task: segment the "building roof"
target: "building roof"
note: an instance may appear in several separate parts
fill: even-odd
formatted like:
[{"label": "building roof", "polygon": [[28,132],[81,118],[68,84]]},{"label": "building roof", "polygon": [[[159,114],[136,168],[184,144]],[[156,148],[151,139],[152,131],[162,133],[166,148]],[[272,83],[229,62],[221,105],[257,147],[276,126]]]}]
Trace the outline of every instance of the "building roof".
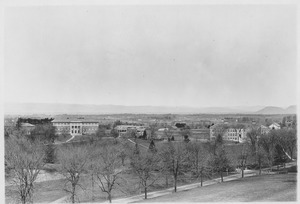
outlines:
[{"label": "building roof", "polygon": [[36,126],[29,123],[21,123],[21,127],[34,127]]},{"label": "building roof", "polygon": [[270,126],[274,125],[279,127],[281,126],[277,123],[275,122],[270,125]]},{"label": "building roof", "polygon": [[133,128],[140,129],[145,129],[145,127],[143,126],[127,125],[120,125],[116,126],[116,129],[120,129],[118,130],[123,129]]},{"label": "building roof", "polygon": [[83,119],[77,119],[79,120],[73,119],[54,119],[54,120],[50,122],[55,123],[71,123],[69,122],[75,123],[73,122],[82,123],[100,123],[97,121],[95,121]]}]

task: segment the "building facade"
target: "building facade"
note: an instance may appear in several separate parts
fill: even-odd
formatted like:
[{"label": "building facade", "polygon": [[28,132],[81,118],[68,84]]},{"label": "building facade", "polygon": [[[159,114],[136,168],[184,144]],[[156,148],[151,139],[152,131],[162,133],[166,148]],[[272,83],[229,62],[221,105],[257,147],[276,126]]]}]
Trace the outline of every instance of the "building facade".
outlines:
[{"label": "building facade", "polygon": [[232,127],[229,126],[225,128],[220,125],[220,126],[217,124],[210,127],[210,138],[211,140],[216,138],[218,135],[218,134],[222,135],[222,137],[224,140],[237,142],[242,143],[247,141],[247,130],[246,128],[242,128]]},{"label": "building facade", "polygon": [[279,124],[277,123],[273,123],[268,127],[271,129],[276,129],[274,130],[279,129],[281,128]]},{"label": "building facade", "polygon": [[23,130],[24,131],[26,135],[30,135],[32,130],[35,128],[35,125],[33,125],[29,123],[21,123],[21,128],[20,126],[21,130]]},{"label": "building facade", "polygon": [[75,120],[70,121],[72,120],[65,119],[67,120],[53,120],[52,123],[54,127],[56,127],[57,134],[62,134],[64,133],[74,135],[83,135],[94,134],[97,132],[99,124],[99,122],[95,121]]},{"label": "building facade", "polygon": [[127,125],[120,125],[115,127],[115,129],[118,131],[119,135],[119,136],[123,136],[127,134],[129,130],[130,131],[134,131],[138,137],[143,135],[143,134],[146,129],[146,127],[144,126]]}]

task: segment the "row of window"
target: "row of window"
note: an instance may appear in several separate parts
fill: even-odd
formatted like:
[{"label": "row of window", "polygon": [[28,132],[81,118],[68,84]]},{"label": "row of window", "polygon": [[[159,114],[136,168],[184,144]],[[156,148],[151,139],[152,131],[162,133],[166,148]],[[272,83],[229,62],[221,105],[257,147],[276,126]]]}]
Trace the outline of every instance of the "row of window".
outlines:
[{"label": "row of window", "polygon": [[[64,125],[70,125],[70,123],[52,123],[55,125],[59,125],[57,126]],[[83,125],[95,125],[95,126],[99,124],[95,123],[83,123]]]},{"label": "row of window", "polygon": [[[76,133],[74,134],[79,133],[80,133],[80,130],[72,130],[71,133]],[[92,130],[97,130],[95,129],[89,129]]]}]

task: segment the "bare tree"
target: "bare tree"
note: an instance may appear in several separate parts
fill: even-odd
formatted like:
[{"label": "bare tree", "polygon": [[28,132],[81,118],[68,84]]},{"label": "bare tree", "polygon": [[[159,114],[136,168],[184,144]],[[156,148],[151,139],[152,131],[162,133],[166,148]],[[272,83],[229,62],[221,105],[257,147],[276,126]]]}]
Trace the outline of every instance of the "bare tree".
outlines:
[{"label": "bare tree", "polygon": [[221,178],[221,182],[223,182],[223,172],[230,167],[230,162],[228,158],[227,157],[226,152],[224,147],[222,146],[216,150],[215,154],[212,154],[210,158],[209,163],[211,168],[214,172],[218,172],[219,173]]},{"label": "bare tree", "polygon": [[99,151],[95,151],[96,155],[95,159],[96,163],[93,172],[96,176],[98,181],[98,185],[102,192],[107,193],[109,202],[111,203],[112,199],[112,192],[121,181],[121,174],[123,170],[123,167],[121,162],[119,158],[121,152],[118,146],[105,143],[101,148]]},{"label": "bare tree", "polygon": [[244,178],[244,171],[246,167],[247,163],[247,159],[249,155],[249,151],[248,149],[249,145],[247,144],[243,144],[242,149],[239,155],[238,156],[238,162],[242,172],[242,178]]},{"label": "bare tree", "polygon": [[77,146],[71,145],[73,146],[67,146],[60,150],[58,156],[58,160],[60,164],[59,173],[63,175],[66,180],[65,186],[64,189],[66,192],[70,194],[70,198],[72,203],[75,203],[76,192],[76,188],[79,187],[83,188],[80,183],[79,180],[82,174],[86,171],[89,158],[89,147],[85,146]]},{"label": "bare tree", "polygon": [[187,142],[191,139],[188,138],[191,136],[191,130],[188,128],[183,128],[180,132],[181,135],[183,140]]},{"label": "bare tree", "polygon": [[5,162],[6,164],[13,174],[13,181],[17,187],[18,200],[23,203],[33,202],[32,198],[34,191],[34,184],[40,171],[44,165],[44,154],[43,145],[38,141],[32,142],[23,138],[16,139],[18,138],[11,137],[6,141],[5,154]]},{"label": "bare tree", "polygon": [[197,180],[200,176],[201,182],[201,186],[203,186],[203,178],[204,176],[208,176],[209,169],[208,162],[208,156],[209,152],[208,151],[204,146],[203,144],[198,142],[193,142],[195,143],[189,143],[189,145],[187,147],[188,153],[189,151],[188,158],[189,164],[191,165],[191,169],[192,173],[196,176]]},{"label": "bare tree", "polygon": [[267,158],[270,169],[272,170],[272,166],[273,164],[275,151],[276,141],[277,137],[276,130],[271,130],[268,134],[262,135],[261,136],[259,139],[258,144],[259,145],[262,147],[265,153],[266,158]]},{"label": "bare tree", "polygon": [[161,160],[160,161],[160,156],[154,151],[149,151],[145,153],[133,154],[132,153],[131,160],[131,166],[136,175],[139,177],[140,183],[143,187],[144,189],[145,199],[147,199],[147,192],[148,188],[154,184],[160,177],[160,166],[159,164]]},{"label": "bare tree", "polygon": [[177,192],[177,185],[178,177],[179,173],[186,171],[186,169],[188,154],[186,147],[186,143],[181,143],[183,142],[173,144],[172,142],[168,142],[168,144],[166,145],[161,153],[165,167],[168,172],[170,172],[173,177],[174,181],[174,191]]},{"label": "bare tree", "polygon": [[97,132],[96,130],[96,134],[97,138],[102,139],[100,138],[106,137],[106,133],[104,128],[102,127],[98,127]]},{"label": "bare tree", "polygon": [[55,139],[59,136],[56,133],[56,129],[51,123],[48,123],[44,124],[40,124],[36,125],[29,135],[28,136],[31,140],[35,140],[38,139],[41,141],[43,141],[48,144],[50,143],[54,143]]},{"label": "bare tree", "polygon": [[168,129],[166,129],[164,130],[164,134],[168,141],[171,141],[171,138],[174,137],[173,133],[169,127]]},{"label": "bare tree", "polygon": [[149,125],[150,131],[150,137],[152,138],[146,138],[149,139],[156,139],[156,132],[158,128],[158,125],[156,121],[155,123],[153,123]]},{"label": "bare tree", "polygon": [[293,157],[293,155],[295,150],[297,147],[297,134],[296,129],[282,129],[280,130],[275,130],[278,131],[278,139],[279,137],[278,143],[282,148],[284,152],[288,152],[288,155],[292,161]]},{"label": "bare tree", "polygon": [[261,136],[260,132],[256,129],[251,129],[247,134],[247,136],[250,141],[251,152],[254,157],[259,168],[259,175],[261,175],[261,171],[262,165],[264,161],[265,157],[265,153],[262,148],[260,142],[258,142]]}]

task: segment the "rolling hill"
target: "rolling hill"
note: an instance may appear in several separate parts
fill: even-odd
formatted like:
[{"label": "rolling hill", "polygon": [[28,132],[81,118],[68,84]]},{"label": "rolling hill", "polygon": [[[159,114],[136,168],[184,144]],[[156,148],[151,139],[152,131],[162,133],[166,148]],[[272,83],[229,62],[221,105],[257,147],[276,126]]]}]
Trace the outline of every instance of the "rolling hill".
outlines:
[{"label": "rolling hill", "polygon": [[5,103],[4,110],[5,114],[15,114],[19,115],[26,114],[117,114],[128,113],[139,114],[143,113],[148,114],[166,114],[170,113],[177,114],[292,114],[296,113],[296,106],[291,106],[285,109],[279,107],[247,106],[225,107],[178,107],[156,106],[134,106],[112,105],[103,105],[75,104],[71,104],[37,103]]},{"label": "rolling hill", "polygon": [[297,113],[296,109],[296,105],[292,105],[285,109],[280,107],[268,106],[256,112],[256,114],[295,114]]}]

